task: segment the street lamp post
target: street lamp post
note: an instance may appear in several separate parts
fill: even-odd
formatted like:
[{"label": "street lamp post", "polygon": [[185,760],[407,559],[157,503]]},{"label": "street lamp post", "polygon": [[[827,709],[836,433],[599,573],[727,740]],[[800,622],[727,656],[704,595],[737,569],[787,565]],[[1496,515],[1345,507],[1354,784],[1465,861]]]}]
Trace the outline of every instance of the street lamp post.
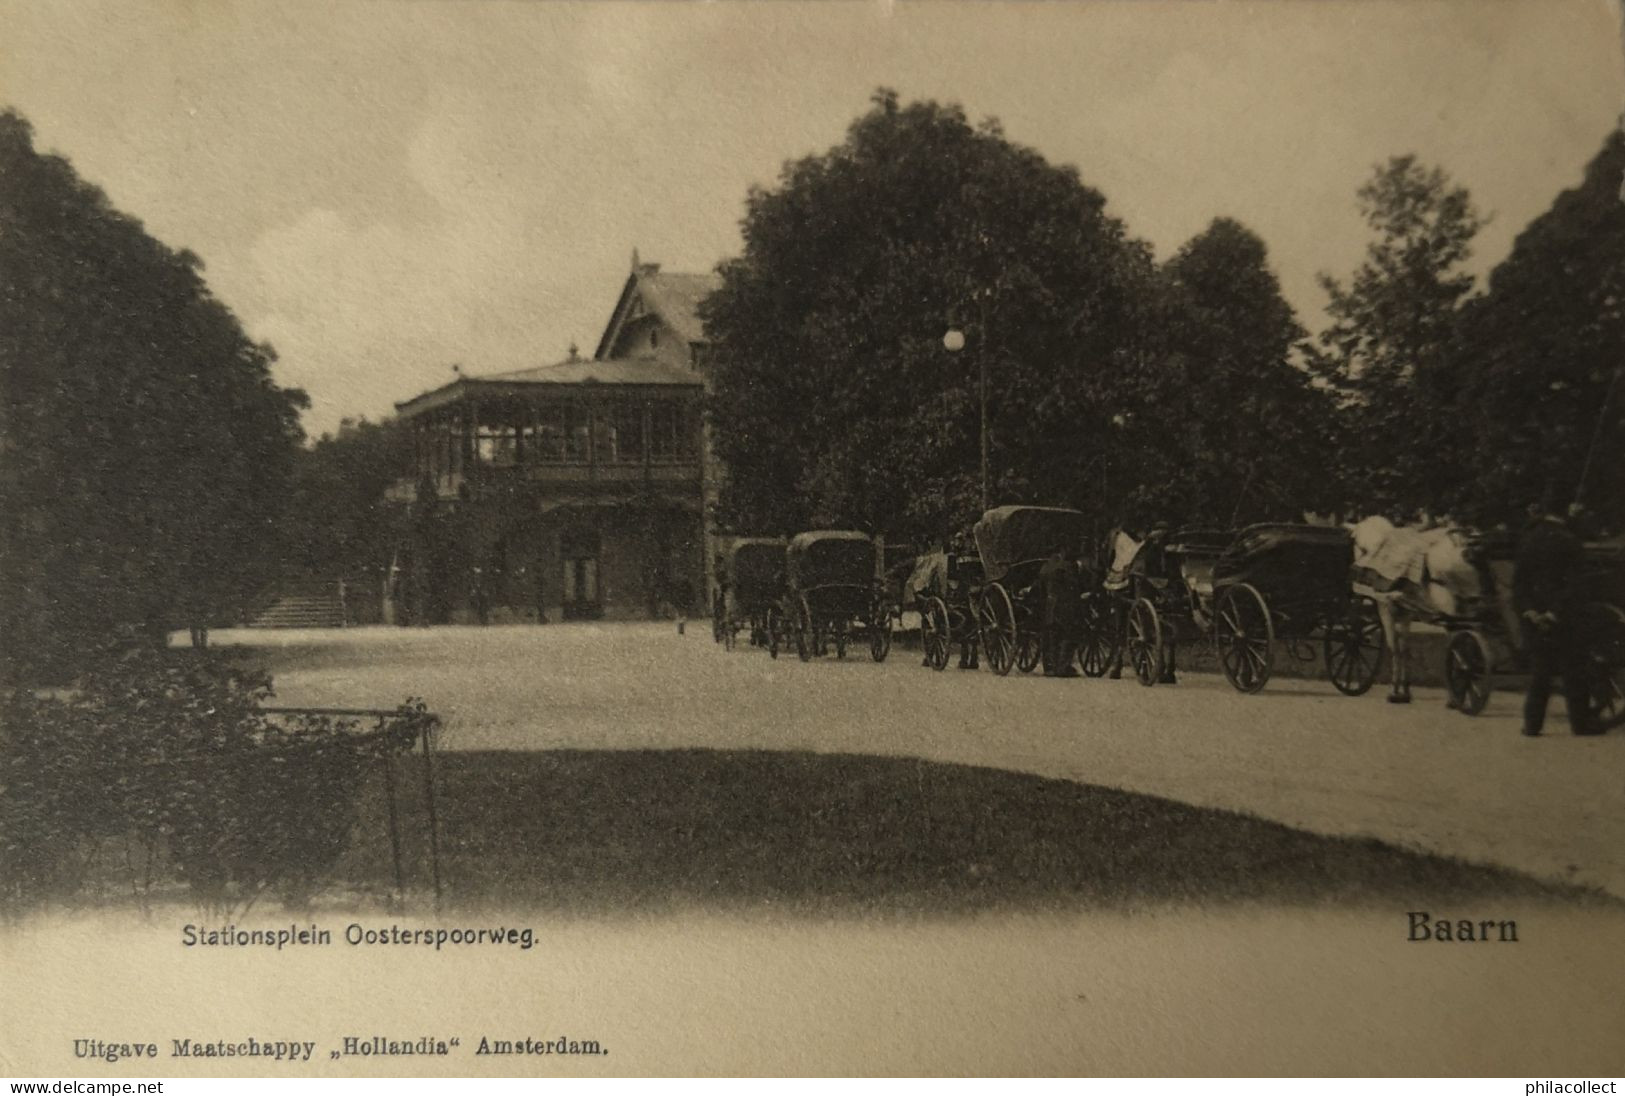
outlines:
[{"label": "street lamp post", "polygon": [[[989,448],[986,339],[984,323],[978,330],[979,341],[977,347],[979,375],[980,431],[980,486],[981,508],[984,513],[989,507]],[[950,328],[943,337],[943,345],[951,354],[963,350],[966,341],[965,334],[957,328]]]}]

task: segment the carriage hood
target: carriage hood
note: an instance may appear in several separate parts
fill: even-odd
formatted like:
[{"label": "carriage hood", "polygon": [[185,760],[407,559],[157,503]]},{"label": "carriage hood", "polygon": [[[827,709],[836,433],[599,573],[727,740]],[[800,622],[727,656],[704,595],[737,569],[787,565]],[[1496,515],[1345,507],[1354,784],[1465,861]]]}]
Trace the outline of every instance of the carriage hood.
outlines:
[{"label": "carriage hood", "polygon": [[782,538],[753,537],[737,539],[730,547],[727,564],[730,582],[737,594],[755,596],[774,596],[783,585],[786,566],[787,542]]},{"label": "carriage hood", "polygon": [[972,530],[987,578],[996,581],[1017,564],[1046,558],[1058,548],[1070,557],[1078,552],[1090,532],[1090,520],[1082,512],[1064,508],[1029,506],[1006,506],[987,511]]},{"label": "carriage hood", "polygon": [[853,531],[825,530],[800,533],[790,540],[786,555],[786,571],[789,584],[799,588],[827,585],[869,585],[878,579],[878,555],[874,541],[864,533]]},{"label": "carriage hood", "polygon": [[1290,589],[1299,595],[1331,597],[1347,593],[1354,556],[1353,538],[1347,529],[1332,527],[1280,523],[1255,524],[1242,530],[1216,562],[1214,575],[1216,587],[1246,581],[1268,592],[1275,588]]}]

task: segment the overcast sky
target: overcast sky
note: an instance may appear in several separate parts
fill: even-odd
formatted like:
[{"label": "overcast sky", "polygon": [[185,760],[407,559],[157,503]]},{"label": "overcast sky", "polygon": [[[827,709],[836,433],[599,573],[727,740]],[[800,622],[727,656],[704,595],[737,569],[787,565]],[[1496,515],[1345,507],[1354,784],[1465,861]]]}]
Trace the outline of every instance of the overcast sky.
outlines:
[{"label": "overcast sky", "polygon": [[1620,24],[1614,0],[1415,2],[929,4],[352,2],[283,4],[178,0],[162,4],[0,1],[0,99],[32,120],[39,148],[61,153],[162,240],[202,255],[213,290],[280,353],[278,379],[312,394],[306,427],[317,434],[347,415],[389,413],[394,403],[447,380],[452,361],[474,374],[560,360],[573,339],[590,354],[628,269],[632,249],[672,270],[704,270],[737,251],[746,188],[775,181],[783,161],[835,145],[877,86],[962,104],[973,118],[998,116],[1011,138],[1078,168],[1128,226],[1165,257],[1218,214],[1239,218],[1263,236],[1288,295],[1309,328],[1323,323],[1316,271],[1349,272],[1367,242],[1353,193],[1380,159],[1410,151],[1448,170],[1496,220],[1480,237],[1477,266],[1501,259],[1515,234],[1579,176],[1625,107]]}]

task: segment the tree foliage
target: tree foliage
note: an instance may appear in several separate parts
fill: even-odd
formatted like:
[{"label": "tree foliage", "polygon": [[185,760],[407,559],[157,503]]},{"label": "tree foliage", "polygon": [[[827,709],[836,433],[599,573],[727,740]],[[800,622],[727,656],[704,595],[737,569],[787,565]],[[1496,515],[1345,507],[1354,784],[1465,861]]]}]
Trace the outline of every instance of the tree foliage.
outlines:
[{"label": "tree foliage", "polygon": [[412,437],[399,421],[390,419],[375,423],[364,418],[343,420],[335,433],[325,435],[297,455],[288,512],[286,558],[291,569],[302,575],[327,577],[352,576],[387,568],[399,534],[400,508],[385,501],[385,492],[412,467]]},{"label": "tree foliage", "polygon": [[1563,193],[1517,237],[1511,254],[1491,274],[1488,291],[1464,308],[1458,350],[1460,383],[1452,417],[1466,425],[1474,448],[1464,491],[1473,511],[1485,521],[1514,521],[1525,502],[1540,501],[1559,506],[1579,499],[1607,529],[1625,529],[1625,395],[1619,380],[1625,365],[1625,208],[1619,193],[1625,172],[1625,137],[1615,132],[1587,168],[1581,185]]},{"label": "tree foliage", "polygon": [[1269,266],[1266,245],[1255,233],[1230,218],[1218,218],[1163,266],[1165,322],[1160,325],[1169,399],[1157,421],[1173,426],[1160,445],[1150,438],[1147,447],[1162,460],[1153,483],[1172,519],[1228,525],[1293,515],[1304,508],[1326,506],[1330,487],[1323,469],[1335,411],[1330,394],[1293,360],[1304,333]]},{"label": "tree foliage", "polygon": [[1471,253],[1471,243],[1484,222],[1466,189],[1455,185],[1444,172],[1407,155],[1391,158],[1357,191],[1361,212],[1375,235],[1365,260],[1345,284],[1325,274],[1321,278],[1332,323],[1321,333],[1317,369],[1343,397],[1344,411],[1340,450],[1348,468],[1352,502],[1370,503],[1378,498],[1408,507],[1438,506],[1462,478],[1466,442],[1452,413],[1460,383],[1454,346],[1459,309],[1473,287],[1473,277],[1461,269]]},{"label": "tree foliage", "polygon": [[[1270,270],[1263,241],[1237,222],[1219,219],[1161,269],[1078,174],[1008,140],[995,121],[972,126],[958,107],[926,102],[904,105],[884,89],[836,149],[786,165],[777,189],[751,191],[744,223],[745,254],[722,267],[723,284],[702,309],[714,347],[711,413],[719,454],[731,472],[722,497],[722,524],[743,531],[789,530],[827,524],[854,525],[923,540],[964,525],[979,512],[979,371],[988,373],[991,503],[1028,502],[1078,506],[1107,525],[1122,520],[1231,520],[1296,513],[1299,493],[1315,493],[1302,447],[1319,442],[1332,406],[1291,359],[1302,333]],[[962,331],[966,347],[956,355],[943,347],[947,328]]]},{"label": "tree foliage", "polygon": [[0,557],[0,615],[9,672],[34,672],[71,661],[75,652],[126,622],[152,627],[225,614],[275,567],[276,530],[300,432],[298,416],[306,397],[271,382],[272,349],[249,341],[231,312],[208,292],[197,256],[172,250],[146,233],[137,220],[114,209],[101,191],[80,179],[66,160],[34,150],[29,123],[13,112],[0,113],[0,431],[5,461],[0,471],[0,512],[5,513]]},{"label": "tree foliage", "polygon": [[[988,369],[993,502],[1097,500],[1112,453],[1112,418],[1147,393],[1143,340],[1155,271],[1147,249],[1105,213],[1105,199],[1067,169],[1005,139],[995,122],[973,127],[960,108],[928,102],[900,105],[894,93],[881,91],[838,148],[786,165],[777,189],[753,189],[743,224],[744,254],[721,267],[722,285],[702,309],[715,350],[710,411],[719,455],[731,471],[720,503],[723,526],[744,530],[789,530],[827,523],[931,537],[974,516],[979,492],[979,374]],[[963,330],[967,346],[957,355],[943,349],[949,327]]]}]

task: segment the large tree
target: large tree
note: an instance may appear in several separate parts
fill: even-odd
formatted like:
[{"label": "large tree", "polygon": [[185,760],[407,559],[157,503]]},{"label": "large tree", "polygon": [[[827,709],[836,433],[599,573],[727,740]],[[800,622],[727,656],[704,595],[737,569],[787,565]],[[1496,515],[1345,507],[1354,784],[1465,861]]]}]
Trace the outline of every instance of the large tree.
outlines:
[{"label": "large tree", "polygon": [[[1156,276],[1148,249],[1105,213],[1105,200],[1072,170],[1006,139],[996,122],[971,125],[961,108],[929,102],[905,104],[883,89],[840,146],[786,165],[776,189],[752,189],[743,223],[744,254],[721,267],[722,285],[702,309],[715,351],[710,410],[718,452],[730,471],[721,501],[721,523],[743,531],[788,530],[831,522],[926,538],[975,516],[979,492],[979,372],[988,371],[993,503],[1031,501],[1086,505],[1104,514],[1121,508],[1126,486],[1107,472],[1127,465],[1119,423],[1154,400],[1156,362],[1146,341]],[[944,350],[944,332],[952,326],[965,335],[962,352]]]},{"label": "large tree", "polygon": [[306,398],[271,382],[272,350],[249,340],[228,308],[209,293],[196,255],[166,247],[79,177],[64,158],[35,151],[29,124],[14,112],[0,113],[0,429],[4,459],[0,475],[0,621],[8,672],[34,673],[70,664],[75,653],[122,625],[151,628],[220,614],[262,582],[275,566],[276,536]]},{"label": "large tree", "polygon": [[1625,206],[1621,200],[1621,181],[1625,176],[1625,138],[1615,132],[1588,166],[1581,185],[1565,192],[1518,236],[1510,255],[1491,273],[1488,291],[1464,309],[1458,354],[1461,384],[1453,418],[1470,426],[1475,445],[1467,476],[1471,506],[1483,520],[1515,521],[1526,504],[1536,502],[1559,505],[1579,499],[1614,532],[1625,528],[1625,395],[1619,378],[1625,367]]},{"label": "large tree", "polygon": [[1473,287],[1473,277],[1462,269],[1471,252],[1471,243],[1484,221],[1464,188],[1455,185],[1445,173],[1408,155],[1391,158],[1357,191],[1361,212],[1374,234],[1365,259],[1346,284],[1323,274],[1331,323],[1321,334],[1315,366],[1343,397],[1348,428],[1341,450],[1349,470],[1354,503],[1370,503],[1379,497],[1399,505],[1434,508],[1452,504],[1469,442],[1450,413],[1459,384],[1453,347],[1459,308]]},{"label": "large tree", "polygon": [[402,532],[402,506],[386,501],[386,491],[401,481],[412,465],[412,437],[400,421],[391,418],[378,422],[346,418],[333,434],[326,434],[298,454],[287,518],[287,561],[292,569],[305,576],[357,576],[387,567]]},{"label": "large tree", "polygon": [[1168,401],[1159,420],[1168,433],[1162,448],[1165,467],[1155,479],[1172,518],[1229,525],[1292,516],[1300,509],[1326,506],[1332,486],[1325,475],[1328,434],[1334,429],[1335,409],[1329,391],[1315,386],[1309,373],[1294,362],[1298,344],[1305,335],[1269,266],[1266,245],[1255,233],[1233,219],[1219,218],[1181,248],[1163,267],[1165,321],[1160,325]]}]

